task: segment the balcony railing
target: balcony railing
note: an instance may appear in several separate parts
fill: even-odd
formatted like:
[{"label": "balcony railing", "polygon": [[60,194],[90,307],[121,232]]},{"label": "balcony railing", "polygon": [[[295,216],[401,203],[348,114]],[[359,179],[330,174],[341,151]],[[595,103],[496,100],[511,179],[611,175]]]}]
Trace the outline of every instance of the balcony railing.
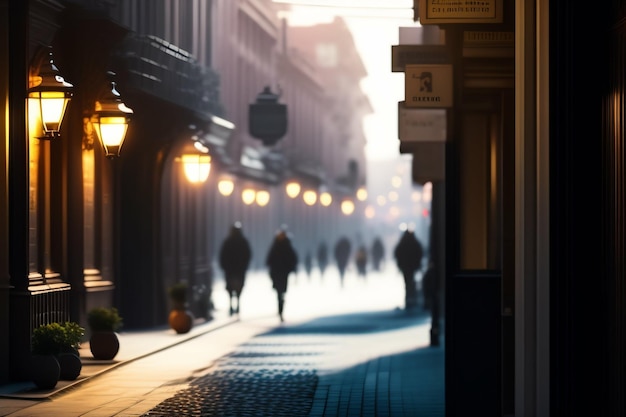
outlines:
[{"label": "balcony railing", "polygon": [[122,58],[129,75],[130,86],[159,98],[204,115],[219,115],[223,113],[220,103],[219,94],[219,76],[215,71],[198,63],[190,53],[160,38],[149,35],[128,35],[121,49]]},{"label": "balcony railing", "polygon": [[70,285],[62,282],[29,286],[31,296],[30,303],[30,316],[31,328],[34,328],[54,322],[62,323],[70,320]]}]

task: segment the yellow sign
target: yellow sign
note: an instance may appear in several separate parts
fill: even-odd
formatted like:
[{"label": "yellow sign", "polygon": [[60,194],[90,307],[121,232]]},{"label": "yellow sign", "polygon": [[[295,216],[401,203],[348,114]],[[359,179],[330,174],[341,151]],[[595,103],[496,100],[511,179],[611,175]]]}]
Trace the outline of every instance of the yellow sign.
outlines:
[{"label": "yellow sign", "polygon": [[405,65],[405,107],[410,108],[445,108],[452,107],[453,103],[453,69],[452,65]]},{"label": "yellow sign", "polygon": [[503,23],[503,4],[502,0],[419,0],[419,20],[421,24],[467,23]]}]

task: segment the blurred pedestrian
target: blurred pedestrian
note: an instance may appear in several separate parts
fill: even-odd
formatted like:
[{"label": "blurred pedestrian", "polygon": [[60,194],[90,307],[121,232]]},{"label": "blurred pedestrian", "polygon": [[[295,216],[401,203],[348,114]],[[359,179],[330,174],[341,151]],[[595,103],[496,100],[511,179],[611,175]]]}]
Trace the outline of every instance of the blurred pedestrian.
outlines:
[{"label": "blurred pedestrian", "polygon": [[367,251],[364,245],[360,245],[356,252],[355,258],[355,262],[359,276],[364,277],[366,276],[367,256]]},{"label": "blurred pedestrian", "polygon": [[266,259],[266,264],[269,269],[269,274],[273,284],[273,288],[276,290],[278,303],[278,313],[281,321],[284,321],[283,314],[285,295],[287,290],[288,278],[291,272],[295,272],[297,267],[298,261],[297,254],[285,229],[281,228],[276,234],[268,251]]},{"label": "blurred pedestrian", "polygon": [[411,229],[407,228],[402,234],[401,237],[394,250],[394,254],[398,268],[402,272],[405,284],[405,308],[408,310],[417,306],[417,291],[415,279],[415,274],[421,267],[423,252],[423,247]]},{"label": "blurred pedestrian", "polygon": [[312,257],[310,251],[307,251],[305,255],[304,262],[304,267],[308,278],[310,279],[311,275],[312,267]]},{"label": "blurred pedestrian", "polygon": [[372,260],[372,266],[375,271],[380,271],[383,258],[385,253],[384,248],[382,240],[377,236],[373,242],[371,250]]},{"label": "blurred pedestrian", "polygon": [[251,259],[252,253],[250,245],[247,239],[242,232],[242,226],[240,222],[236,222],[231,226],[229,234],[224,240],[221,246],[219,254],[219,263],[224,272],[226,284],[226,289],[229,295],[230,315],[239,314],[240,308],[240,297],[244,284],[247,270]]},{"label": "blurred pedestrian", "polygon": [[320,270],[320,273],[323,277],[325,270],[328,263],[328,249],[326,244],[327,243],[323,241],[319,243],[317,251],[317,260],[318,266]]},{"label": "blurred pedestrian", "polygon": [[344,236],[339,239],[336,244],[334,249],[334,253],[335,259],[339,272],[341,285],[343,286],[343,282],[346,268],[351,252],[351,244],[347,237]]}]

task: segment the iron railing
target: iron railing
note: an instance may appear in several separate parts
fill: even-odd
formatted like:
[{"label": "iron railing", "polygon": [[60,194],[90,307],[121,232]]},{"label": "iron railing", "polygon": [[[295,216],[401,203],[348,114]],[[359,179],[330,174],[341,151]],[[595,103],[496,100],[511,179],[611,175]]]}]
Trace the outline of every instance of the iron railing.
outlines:
[{"label": "iron railing", "polygon": [[54,322],[62,323],[70,320],[70,286],[68,283],[58,283],[34,286],[30,288],[31,297],[30,308],[30,316],[31,328],[36,328],[40,326]]},{"label": "iron railing", "polygon": [[167,101],[201,114],[210,115],[219,115],[223,113],[219,98],[219,75],[213,70],[198,63],[190,53],[164,40],[152,35],[129,35],[125,40],[121,50],[121,58],[129,76],[129,86]]}]

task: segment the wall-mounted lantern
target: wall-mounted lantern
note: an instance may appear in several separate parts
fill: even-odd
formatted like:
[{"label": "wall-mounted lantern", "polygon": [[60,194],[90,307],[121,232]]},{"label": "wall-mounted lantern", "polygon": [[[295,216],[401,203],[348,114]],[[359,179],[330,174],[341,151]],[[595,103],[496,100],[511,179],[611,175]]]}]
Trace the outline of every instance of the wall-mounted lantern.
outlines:
[{"label": "wall-mounted lantern", "polygon": [[347,199],[342,201],[341,206],[341,210],[344,215],[348,216],[352,214],[354,212],[355,208],[354,202],[351,200]]},{"label": "wall-mounted lantern", "polygon": [[251,188],[247,188],[242,191],[241,198],[242,196],[242,202],[247,205],[250,205],[255,201],[256,197],[256,191]]},{"label": "wall-mounted lantern", "polygon": [[194,153],[192,154],[182,154],[181,159],[185,175],[189,182],[193,184],[200,184],[205,182],[209,177],[211,166],[211,157],[207,154]]},{"label": "wall-mounted lantern", "polygon": [[320,194],[320,202],[323,206],[328,207],[332,202],[332,196],[329,192],[325,191]]},{"label": "wall-mounted lantern", "polygon": [[225,177],[225,178],[220,179],[217,186],[219,191],[221,195],[225,196],[229,196],[233,193],[234,189],[234,181],[230,178]]},{"label": "wall-mounted lantern", "polygon": [[111,88],[101,100],[96,101],[95,109],[95,113],[92,119],[92,123],[99,139],[102,145],[107,158],[111,158],[118,157],[125,138],[130,120],[130,116],[134,111],[126,106],[121,99],[121,94],[117,91],[115,82],[111,82]]},{"label": "wall-mounted lantern", "polygon": [[258,94],[255,102],[249,105],[249,131],[250,135],[262,141],[265,146],[272,146],[287,133],[287,106],[277,102],[281,94],[276,94],[271,91],[269,86],[266,86],[262,92]]},{"label": "wall-mounted lantern", "polygon": [[367,199],[368,195],[367,191],[365,187],[361,187],[357,190],[356,195],[357,199],[360,201],[364,201]]},{"label": "wall-mounted lantern", "polygon": [[317,194],[315,191],[311,190],[306,190],[303,194],[302,198],[306,205],[311,206],[315,204],[317,200]]},{"label": "wall-mounted lantern", "polygon": [[301,188],[300,184],[295,181],[291,181],[286,184],[285,189],[287,195],[291,198],[295,198],[299,195]]},{"label": "wall-mounted lantern", "polygon": [[258,206],[263,207],[267,205],[269,203],[270,199],[270,193],[266,190],[260,190],[256,192],[255,200]]},{"label": "wall-mounted lantern", "polygon": [[67,105],[72,96],[73,85],[67,82],[61,75],[53,60],[51,48],[48,48],[46,54],[38,68],[32,68],[29,77],[29,83],[28,98],[33,101],[38,109],[37,116],[40,118],[44,135],[41,139],[50,139],[59,136],[59,129],[64,116]]}]

